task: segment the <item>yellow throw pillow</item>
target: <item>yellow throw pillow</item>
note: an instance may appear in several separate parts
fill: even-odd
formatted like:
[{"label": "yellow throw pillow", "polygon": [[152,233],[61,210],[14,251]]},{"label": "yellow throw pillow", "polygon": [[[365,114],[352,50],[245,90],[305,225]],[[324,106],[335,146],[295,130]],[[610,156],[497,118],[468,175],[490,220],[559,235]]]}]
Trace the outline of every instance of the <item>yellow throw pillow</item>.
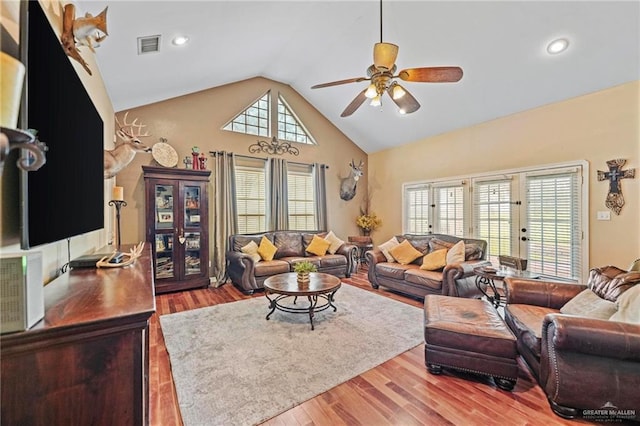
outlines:
[{"label": "yellow throw pillow", "polygon": [[318,235],[314,235],[311,242],[307,248],[306,251],[313,254],[317,256],[324,256],[326,253],[331,243],[323,238],[319,237]]},{"label": "yellow throw pillow", "polygon": [[460,263],[465,261],[465,244],[463,240],[461,240],[451,247],[448,251],[446,255],[446,264]]},{"label": "yellow throw pillow", "polygon": [[330,242],[330,247],[329,245],[328,252],[331,254],[335,254],[338,249],[344,244],[344,241],[338,238],[333,232],[334,231],[330,231],[324,239]]},{"label": "yellow throw pillow", "polygon": [[264,261],[271,261],[277,251],[277,247],[265,236],[263,236],[258,249],[258,253]]},{"label": "yellow throw pillow", "polygon": [[422,253],[416,249],[410,244],[408,240],[404,240],[403,242],[396,246],[390,249],[389,252],[393,257],[399,263],[403,265],[409,264],[422,255]]},{"label": "yellow throw pillow", "polygon": [[432,271],[437,270],[443,268],[447,265],[446,259],[447,253],[447,249],[440,249],[427,254],[423,258],[422,266],[419,269]]},{"label": "yellow throw pillow", "polygon": [[262,258],[260,254],[258,252],[259,248],[257,244],[253,241],[250,241],[249,243],[242,247],[241,248],[241,252],[248,255],[252,258],[254,262],[259,262]]}]

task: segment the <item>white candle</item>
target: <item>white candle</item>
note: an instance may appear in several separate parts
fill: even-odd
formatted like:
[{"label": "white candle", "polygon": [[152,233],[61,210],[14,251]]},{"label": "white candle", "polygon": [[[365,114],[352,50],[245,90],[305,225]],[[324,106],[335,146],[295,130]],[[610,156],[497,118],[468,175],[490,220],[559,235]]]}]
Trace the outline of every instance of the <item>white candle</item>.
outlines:
[{"label": "white candle", "polygon": [[114,186],[113,189],[112,196],[112,200],[124,201],[123,192],[123,187],[119,186]]}]

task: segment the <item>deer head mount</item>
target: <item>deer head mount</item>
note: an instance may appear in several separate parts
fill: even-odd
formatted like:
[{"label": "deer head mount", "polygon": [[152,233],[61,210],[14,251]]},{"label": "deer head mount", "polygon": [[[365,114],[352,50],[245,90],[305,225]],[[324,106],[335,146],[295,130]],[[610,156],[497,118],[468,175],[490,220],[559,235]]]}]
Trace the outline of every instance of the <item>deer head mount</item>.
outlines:
[{"label": "deer head mount", "polygon": [[363,168],[364,164],[362,160],[360,160],[359,164],[356,166],[353,158],[349,164],[350,168],[350,173],[348,177],[341,179],[340,192],[340,198],[346,201],[353,199],[356,193],[356,189],[357,183],[359,179],[363,174]]},{"label": "deer head mount", "polygon": [[150,136],[147,130],[143,135],[142,130],[147,125],[139,124],[137,118],[131,122],[127,122],[128,112],[126,112],[123,118],[122,125],[116,116],[115,118],[118,128],[116,133],[120,139],[113,150],[104,150],[104,178],[108,179],[113,177],[130,163],[138,152],[150,152],[151,148],[145,145],[141,142],[140,138]]}]

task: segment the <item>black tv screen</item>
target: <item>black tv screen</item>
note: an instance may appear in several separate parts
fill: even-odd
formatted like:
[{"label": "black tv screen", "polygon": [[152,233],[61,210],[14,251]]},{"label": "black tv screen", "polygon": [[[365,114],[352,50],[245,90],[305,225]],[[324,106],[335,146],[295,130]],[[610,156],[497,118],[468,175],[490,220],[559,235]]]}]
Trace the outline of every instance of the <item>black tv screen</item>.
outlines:
[{"label": "black tv screen", "polygon": [[103,228],[104,224],[103,131],[103,122],[83,84],[62,47],[38,1],[22,2],[22,7],[28,7],[27,12],[22,14],[26,26],[21,33],[21,55],[27,67],[26,84],[21,125],[38,131],[38,138],[48,146],[45,165],[35,172],[22,172],[22,237],[21,244],[23,249],[57,241]]}]

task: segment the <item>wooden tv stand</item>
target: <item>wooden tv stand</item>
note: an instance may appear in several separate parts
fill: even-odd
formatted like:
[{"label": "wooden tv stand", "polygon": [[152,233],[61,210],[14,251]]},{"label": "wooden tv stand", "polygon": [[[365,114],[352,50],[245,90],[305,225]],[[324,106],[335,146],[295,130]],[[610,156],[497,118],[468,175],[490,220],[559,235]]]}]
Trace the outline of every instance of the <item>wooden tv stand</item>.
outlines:
[{"label": "wooden tv stand", "polygon": [[[1,389],[1,424],[6,425],[145,425],[149,423],[148,385],[149,319],[155,311],[154,289],[150,246],[146,242],[143,254],[133,265],[124,268],[88,269],[73,269],[53,281],[44,288],[45,306],[45,318],[27,331],[2,335],[0,339]],[[128,251],[129,247],[123,247],[121,251]]]}]

